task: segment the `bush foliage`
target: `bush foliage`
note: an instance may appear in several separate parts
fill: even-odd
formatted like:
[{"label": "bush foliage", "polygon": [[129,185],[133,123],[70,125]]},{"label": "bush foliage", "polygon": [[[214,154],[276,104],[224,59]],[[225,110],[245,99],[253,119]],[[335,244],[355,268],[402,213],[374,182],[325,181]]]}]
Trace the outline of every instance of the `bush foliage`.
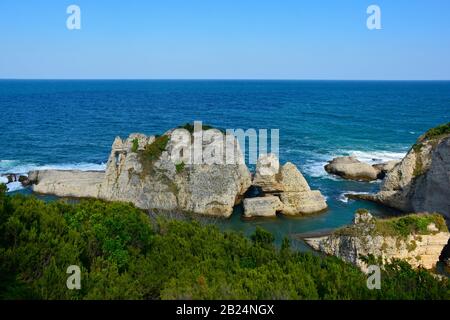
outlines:
[{"label": "bush foliage", "polygon": [[162,153],[166,148],[167,145],[169,141],[169,136],[165,135],[163,135],[155,138],[155,139],[152,143],[147,145],[144,150],[142,155],[144,161],[153,162],[159,159]]},{"label": "bush foliage", "polygon": [[[440,281],[424,270],[412,270],[407,263],[397,262],[386,267],[382,274],[382,290],[368,290],[366,286],[366,276],[355,267],[332,257],[322,257],[309,253],[294,252],[290,247],[288,240],[283,241],[282,249],[277,249],[273,244],[273,235],[262,229],[257,229],[251,240],[236,232],[221,232],[217,227],[193,221],[182,221],[162,219],[153,221],[142,211],[129,204],[119,203],[107,203],[96,200],[82,201],[76,204],[57,202],[46,203],[29,196],[5,196],[4,187],[0,193],[0,298],[5,299],[449,299],[449,284],[447,280]],[[66,285],[67,275],[66,270],[69,265],[79,265],[81,272],[81,290],[67,290]]]},{"label": "bush foliage", "polygon": [[432,139],[440,137],[444,135],[450,134],[450,121],[449,123],[440,125],[434,128],[430,129],[424,134],[423,138],[426,139]]}]

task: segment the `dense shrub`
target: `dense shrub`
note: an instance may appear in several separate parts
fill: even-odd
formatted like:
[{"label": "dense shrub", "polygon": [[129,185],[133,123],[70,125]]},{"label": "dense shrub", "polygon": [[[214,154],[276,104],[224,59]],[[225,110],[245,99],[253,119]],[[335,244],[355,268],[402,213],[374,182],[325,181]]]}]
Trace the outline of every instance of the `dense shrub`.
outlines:
[{"label": "dense shrub", "polygon": [[424,134],[423,139],[432,139],[445,135],[450,134],[450,121],[449,123],[437,126],[437,127],[430,129]]},{"label": "dense shrub", "polygon": [[[217,227],[210,225],[203,226],[198,222],[161,219],[154,221],[150,220],[147,215],[130,204],[118,203],[106,203],[98,200],[82,201],[76,205],[59,202],[45,203],[33,197],[6,196],[0,191],[0,298],[5,299],[246,299],[449,299],[449,284],[447,280],[440,281],[424,270],[412,270],[407,263],[397,262],[386,267],[382,274],[382,289],[370,291],[366,286],[366,276],[355,267],[332,257],[323,257],[309,253],[299,253],[289,249],[289,241],[285,240],[281,250],[274,247],[272,234],[258,228],[251,240],[236,232],[221,232]],[[74,264],[79,265],[82,271],[82,290],[70,290],[66,289],[67,267]]]},{"label": "dense shrub", "polygon": [[169,140],[169,136],[165,135],[163,135],[155,138],[155,139],[152,143],[147,145],[143,151],[143,155],[144,161],[153,162],[159,159],[163,151],[165,150]]}]

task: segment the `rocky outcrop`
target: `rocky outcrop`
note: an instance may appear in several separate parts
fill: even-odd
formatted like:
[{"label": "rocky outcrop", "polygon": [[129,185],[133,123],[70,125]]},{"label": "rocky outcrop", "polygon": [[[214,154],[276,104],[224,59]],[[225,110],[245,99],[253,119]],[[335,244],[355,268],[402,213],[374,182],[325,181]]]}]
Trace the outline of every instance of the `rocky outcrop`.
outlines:
[{"label": "rocky outcrop", "polygon": [[[244,162],[237,139],[227,139],[222,143],[217,143],[218,140],[208,139],[211,135],[204,130],[192,134],[183,129],[170,130],[160,137],[132,134],[125,141],[118,137],[114,141],[105,172],[53,171],[30,172],[30,177],[35,183],[33,190],[40,193],[62,196],[99,198],[105,200],[130,202],[142,209],[161,210],[175,210],[213,216],[227,217],[231,215],[234,205],[239,202],[251,183],[251,176]],[[196,162],[193,156],[214,153],[216,163]],[[225,159],[226,151],[233,150],[233,157]],[[200,135],[200,144],[194,142],[193,135]],[[188,138],[180,143],[180,137]],[[203,134],[208,137],[202,139]]]},{"label": "rocky outcrop", "polygon": [[50,194],[62,197],[93,198],[98,198],[105,175],[103,172],[75,171],[41,170],[43,171],[33,171],[29,173],[29,179],[34,182],[33,189],[34,192],[44,194]]},{"label": "rocky outcrop", "polygon": [[44,194],[52,194],[63,197],[87,197],[115,201],[131,202],[139,208],[164,211],[179,211],[211,216],[229,217],[232,213],[234,206],[240,203],[251,186],[263,193],[256,198],[246,199],[244,203],[244,215],[248,217],[261,216],[274,216],[278,212],[288,215],[300,215],[320,212],[327,208],[326,200],[318,190],[311,190],[306,180],[294,164],[288,162],[280,168],[279,161],[275,155],[262,155],[258,161],[253,181],[236,138],[223,137],[222,133],[215,129],[202,130],[192,132],[178,128],[167,132],[161,136],[148,136],[141,134],[132,134],[125,140],[117,137],[113,143],[105,172],[58,171],[54,170],[29,172],[29,180],[34,183],[33,191]]},{"label": "rocky outcrop", "polygon": [[244,217],[275,217],[277,212],[283,208],[283,205],[278,197],[274,196],[267,196],[263,197],[246,198],[243,202],[244,206]]},{"label": "rocky outcrop", "polygon": [[331,174],[337,175],[345,179],[361,181],[371,181],[384,178],[387,172],[391,170],[397,163],[397,161],[391,161],[384,163],[372,165],[359,161],[358,159],[352,156],[346,156],[344,157],[338,157],[333,159],[324,167],[327,172]]},{"label": "rocky outcrop", "polygon": [[279,192],[283,191],[283,187],[279,181],[279,172],[280,168],[279,161],[275,154],[269,154],[265,155],[261,155],[258,159],[255,174],[253,178],[253,185],[259,187],[264,192]]},{"label": "rocky outcrop", "polygon": [[311,190],[307,182],[301,173],[295,165],[289,162],[285,164],[280,168],[278,159],[274,154],[260,155],[256,168],[256,173],[253,181],[253,185],[261,188],[264,194],[269,194],[273,196],[277,196],[281,200],[282,206],[279,211],[286,215],[301,215],[314,213],[322,211],[327,208],[326,200],[318,190]]},{"label": "rocky outcrop", "polygon": [[[303,239],[314,249],[338,257],[357,266],[367,272],[367,257],[372,256],[379,259],[384,263],[397,259],[405,260],[414,267],[433,268],[439,260],[440,255],[450,236],[444,220],[441,215],[412,215],[405,217],[383,220],[374,219],[367,211],[356,212],[353,225],[336,231],[332,235]],[[401,227],[411,231],[407,233],[400,231]]]},{"label": "rocky outcrop", "polygon": [[439,212],[450,218],[450,123],[430,130],[418,139],[416,143],[409,151],[399,164],[398,164],[387,174],[379,192],[373,195],[362,195],[357,198],[374,201],[406,212]]},{"label": "rocky outcrop", "polygon": [[387,173],[391,171],[400,161],[401,160],[392,160],[384,163],[381,163],[372,165],[372,167],[378,171],[378,179],[384,179]]}]

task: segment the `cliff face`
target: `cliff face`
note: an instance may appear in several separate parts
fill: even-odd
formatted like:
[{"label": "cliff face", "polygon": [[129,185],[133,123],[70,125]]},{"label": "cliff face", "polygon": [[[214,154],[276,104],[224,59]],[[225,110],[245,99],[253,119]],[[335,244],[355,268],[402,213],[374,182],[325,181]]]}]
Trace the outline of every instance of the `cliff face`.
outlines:
[{"label": "cliff face", "polygon": [[422,136],[410,150],[400,163],[395,166],[392,170],[388,172],[379,192],[374,195],[368,195],[358,196],[361,198],[374,201],[407,212],[438,212],[450,218],[450,124],[448,124],[432,129]]},{"label": "cliff face", "polygon": [[433,268],[439,260],[440,255],[450,236],[443,219],[438,215],[415,215],[385,220],[376,220],[367,212],[356,213],[353,225],[339,230],[328,236],[304,239],[314,249],[340,258],[357,266],[366,272],[368,266],[366,258],[370,256],[381,259],[382,263],[397,259],[405,260],[414,267],[423,267],[427,269]]}]

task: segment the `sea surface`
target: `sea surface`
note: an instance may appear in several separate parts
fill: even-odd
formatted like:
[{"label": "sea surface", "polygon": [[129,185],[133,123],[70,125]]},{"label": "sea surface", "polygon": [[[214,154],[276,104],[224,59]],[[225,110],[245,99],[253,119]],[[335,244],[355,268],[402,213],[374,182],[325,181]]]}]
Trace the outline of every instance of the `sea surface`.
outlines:
[{"label": "sea surface", "polygon": [[[196,120],[224,129],[280,129],[280,163],[290,161],[298,165],[313,189],[320,189],[327,199],[329,208],[327,212],[309,217],[243,220],[239,207],[230,219],[218,222],[221,228],[237,230],[250,234],[258,224],[274,233],[277,239],[293,234],[329,230],[351,222],[355,209],[368,207],[375,215],[391,215],[397,212],[369,203],[345,199],[344,194],[351,192],[373,192],[379,188],[380,183],[349,182],[329,175],[322,169],[328,160],[341,155],[354,155],[361,160],[373,163],[401,158],[420,135],[429,128],[450,121],[450,82],[352,81],[223,81],[173,80],[125,81],[79,80],[75,81],[49,80],[0,80],[0,173],[25,173],[32,169],[45,168],[95,170],[104,170],[113,139],[117,136],[125,137],[134,132],[158,134],[184,123]],[[10,192],[30,193],[17,183],[8,184]]]}]

